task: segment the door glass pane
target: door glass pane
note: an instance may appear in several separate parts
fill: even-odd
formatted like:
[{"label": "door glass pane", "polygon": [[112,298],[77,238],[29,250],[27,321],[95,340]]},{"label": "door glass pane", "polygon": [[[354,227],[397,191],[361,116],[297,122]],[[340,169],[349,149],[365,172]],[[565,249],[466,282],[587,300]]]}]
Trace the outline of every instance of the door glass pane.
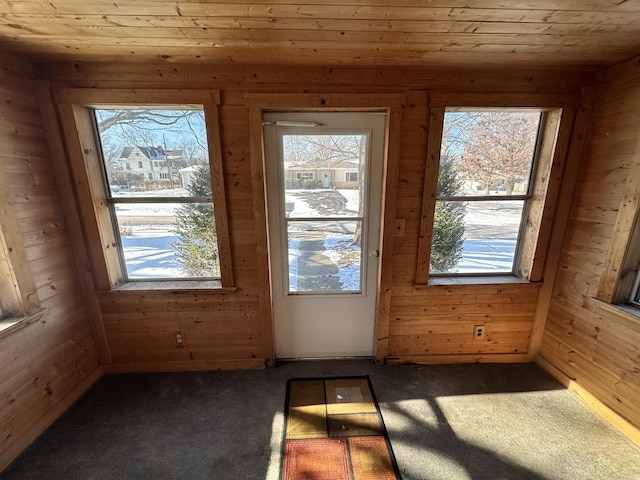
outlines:
[{"label": "door glass pane", "polygon": [[361,292],[362,288],[362,264],[361,231],[364,216],[366,167],[369,139],[369,134],[294,133],[282,135],[284,202],[287,229],[289,293]]},{"label": "door glass pane", "polygon": [[369,134],[286,134],[282,136],[283,167],[285,196],[284,197],[286,216],[291,218],[363,216],[364,206],[364,180],[366,176],[366,160],[368,153]]},{"label": "door glass pane", "polygon": [[289,292],[347,292],[352,293],[361,291],[362,274],[361,221],[299,221],[287,220]]}]

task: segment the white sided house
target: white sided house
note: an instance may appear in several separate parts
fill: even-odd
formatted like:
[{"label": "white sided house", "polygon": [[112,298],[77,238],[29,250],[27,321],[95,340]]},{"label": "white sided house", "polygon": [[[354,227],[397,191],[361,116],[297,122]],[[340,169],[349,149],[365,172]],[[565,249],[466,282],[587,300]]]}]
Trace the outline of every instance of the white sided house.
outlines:
[{"label": "white sided house", "polygon": [[347,160],[331,164],[325,167],[297,165],[286,167],[284,172],[286,184],[288,188],[331,188],[344,189],[357,188],[359,181],[359,165],[358,161]]},{"label": "white sided house", "polygon": [[119,165],[122,172],[130,185],[131,182],[165,182],[170,183],[175,182],[179,182],[178,171],[179,167],[183,166],[182,155],[182,150],[165,150],[160,146],[156,147],[146,146],[135,146],[131,147],[124,147],[119,159]]}]

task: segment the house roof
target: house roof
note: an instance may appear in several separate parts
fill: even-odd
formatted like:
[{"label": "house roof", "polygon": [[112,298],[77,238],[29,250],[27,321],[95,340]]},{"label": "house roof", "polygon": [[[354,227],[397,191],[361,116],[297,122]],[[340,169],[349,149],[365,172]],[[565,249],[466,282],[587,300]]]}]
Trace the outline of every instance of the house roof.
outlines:
[{"label": "house roof", "polygon": [[182,149],[170,150],[163,150],[162,147],[142,146],[136,146],[134,147],[124,147],[120,156],[120,158],[129,158],[135,149],[139,150],[146,158],[153,160],[163,160],[169,158],[176,158],[181,157],[182,153]]},{"label": "house roof", "polygon": [[0,2],[0,49],[20,53],[22,57],[39,62],[140,62],[349,66],[426,66],[476,68],[489,68],[494,65],[597,69],[640,54],[640,0],[424,0],[314,0],[306,2],[254,0],[246,2],[228,0],[212,3],[201,0],[176,1],[162,0],[131,1],[77,0],[10,1]]}]

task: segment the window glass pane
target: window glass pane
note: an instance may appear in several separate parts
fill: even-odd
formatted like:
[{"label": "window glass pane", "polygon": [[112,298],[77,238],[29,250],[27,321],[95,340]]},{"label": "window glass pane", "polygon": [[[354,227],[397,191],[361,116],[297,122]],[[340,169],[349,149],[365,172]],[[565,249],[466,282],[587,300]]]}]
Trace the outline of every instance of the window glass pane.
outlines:
[{"label": "window glass pane", "polygon": [[183,196],[188,194],[184,191],[195,166],[208,164],[208,152],[204,112],[202,108],[197,109],[184,107],[179,109],[96,109],[95,114],[97,129],[99,134],[108,186],[111,195],[115,197],[124,196],[130,193],[143,193],[160,192],[165,196]]},{"label": "window glass pane", "polygon": [[282,138],[283,146],[285,200],[285,211],[287,216],[292,218],[311,217],[363,216],[363,206],[364,184],[358,179],[365,178],[367,151],[369,139],[367,134],[338,135],[330,134],[285,134]]},{"label": "window glass pane", "polygon": [[525,195],[528,190],[541,116],[540,112],[518,111],[458,111],[445,113],[441,151],[441,166],[448,166],[456,180],[454,188],[447,182],[438,182],[438,196],[501,195]]},{"label": "window glass pane", "polygon": [[360,233],[362,222],[356,221],[325,222],[321,221],[287,221],[289,288],[289,292],[347,292],[352,293],[361,291],[362,252],[361,243],[357,237]]},{"label": "window glass pane", "polygon": [[128,204],[116,204],[115,209],[128,277],[134,279],[171,278],[175,279],[198,278],[219,278],[220,272],[212,203],[184,203],[180,204],[154,203],[132,203]]},{"label": "window glass pane", "polygon": [[436,206],[430,268],[432,273],[459,273],[463,274],[492,273],[512,273],[524,203],[525,201],[509,200],[463,202],[459,201],[437,201]]}]

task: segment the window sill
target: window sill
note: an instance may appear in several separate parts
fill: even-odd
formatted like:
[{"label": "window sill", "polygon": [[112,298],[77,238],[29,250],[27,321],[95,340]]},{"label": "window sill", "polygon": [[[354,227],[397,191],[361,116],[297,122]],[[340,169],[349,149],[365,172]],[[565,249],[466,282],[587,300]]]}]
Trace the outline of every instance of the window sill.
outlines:
[{"label": "window sill", "polygon": [[592,299],[594,306],[594,313],[602,316],[605,313],[613,314],[635,323],[640,323],[640,308],[631,305],[621,304],[610,304],[594,297]]},{"label": "window sill", "polygon": [[11,317],[0,320],[0,338],[3,338],[33,323],[40,321],[49,312],[43,309],[31,315],[20,317]]},{"label": "window sill", "polygon": [[210,280],[194,281],[189,280],[185,281],[159,281],[137,282],[129,282],[112,288],[111,292],[119,293],[136,292],[153,292],[162,291],[166,292],[181,291],[201,291],[227,293],[236,291],[238,287],[223,287],[219,280]]},{"label": "window sill", "polygon": [[508,284],[528,284],[533,282],[511,275],[489,275],[487,276],[446,276],[430,277],[428,284],[415,284],[415,287],[441,286],[462,285],[485,285]]}]

